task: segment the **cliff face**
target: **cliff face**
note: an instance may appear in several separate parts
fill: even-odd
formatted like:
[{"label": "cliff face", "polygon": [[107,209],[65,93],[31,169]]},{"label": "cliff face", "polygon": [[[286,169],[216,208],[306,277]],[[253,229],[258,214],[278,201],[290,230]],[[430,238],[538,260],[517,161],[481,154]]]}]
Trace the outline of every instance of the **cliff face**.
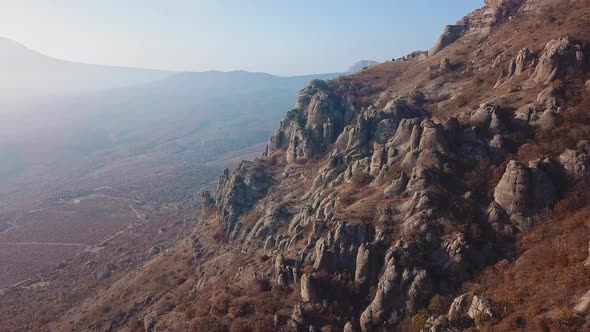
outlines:
[{"label": "cliff face", "polygon": [[[490,279],[482,278],[495,271],[513,271],[497,278],[521,275],[519,256],[529,254],[519,245],[548,224],[562,225],[560,236],[575,236],[566,219],[586,208],[590,200],[582,191],[590,164],[588,137],[590,97],[589,84],[590,6],[586,1],[548,0],[489,0],[484,7],[447,28],[430,52],[372,66],[357,73],[329,81],[313,81],[301,91],[295,107],[288,112],[271,138],[264,155],[221,175],[216,193],[204,193],[206,213],[191,238],[192,258],[189,265],[197,271],[183,288],[193,287],[173,308],[162,310],[141,309],[151,313],[148,330],[190,325],[197,330],[264,330],[387,331],[398,330],[449,331],[497,325],[499,330],[514,330],[541,320],[546,328],[581,330],[588,319],[579,314],[565,325],[553,313],[556,308],[588,308],[577,302],[581,292],[590,289],[579,269],[587,258],[587,236],[578,237],[574,242],[586,241],[566,268],[577,271],[548,308],[532,295],[520,295],[519,302],[501,302]],[[529,316],[513,316],[508,307],[517,310],[526,299],[539,302],[540,309]],[[188,306],[199,306],[198,314],[190,310]]]},{"label": "cliff face", "polygon": [[[360,296],[340,318],[340,323],[349,318],[348,329],[367,331],[396,328],[428,306],[434,294],[449,294],[505,255],[503,247],[535,226],[541,210],[549,209],[564,195],[563,182],[586,176],[587,156],[584,148],[527,156],[526,162],[519,161],[520,148],[539,130],[551,130],[563,125],[564,107],[575,107],[564,98],[566,90],[585,89],[577,83],[588,80],[587,41],[566,35],[556,38],[534,35],[545,40],[544,48],[527,44],[528,38],[519,39],[518,52],[506,50],[493,58],[486,55],[488,47],[497,43],[502,27],[540,19],[566,3],[588,10],[580,1],[538,1],[486,1],[486,6],[446,29],[428,57],[374,66],[366,70],[375,75],[387,73],[387,65],[408,73],[431,62],[429,79],[415,75],[406,82],[396,82],[383,86],[368,103],[363,87],[374,83],[363,73],[328,82],[314,81],[302,90],[295,108],[288,113],[271,139],[266,152],[258,162],[274,170],[274,177],[261,186],[269,189],[265,196],[224,184],[227,180],[220,181],[218,196],[238,196],[236,201],[218,200],[217,210],[222,211],[222,227],[227,229],[225,241],[240,241],[243,250],[258,251],[277,257],[273,281],[282,287],[300,289],[302,306],[295,310],[315,310],[311,304],[335,300],[328,291],[344,293],[342,281],[357,285]],[[489,303],[483,296],[464,296],[454,301],[466,301],[465,312],[455,303],[455,314],[474,320],[492,315]],[[474,84],[470,105],[480,105],[471,109],[450,102],[462,88]],[[447,318],[433,316],[424,324],[437,331],[453,326]],[[294,327],[305,328],[314,322],[295,315]],[[240,221],[246,212],[253,222],[236,230],[232,223]],[[397,83],[416,86],[405,93],[391,93]],[[234,171],[232,178],[252,173],[242,165]],[[477,174],[476,170],[495,171],[497,175]],[[223,211],[234,211],[230,223]],[[245,210],[242,201],[253,202]],[[476,183],[490,183],[491,189]],[[489,75],[501,78],[491,81]]]}]

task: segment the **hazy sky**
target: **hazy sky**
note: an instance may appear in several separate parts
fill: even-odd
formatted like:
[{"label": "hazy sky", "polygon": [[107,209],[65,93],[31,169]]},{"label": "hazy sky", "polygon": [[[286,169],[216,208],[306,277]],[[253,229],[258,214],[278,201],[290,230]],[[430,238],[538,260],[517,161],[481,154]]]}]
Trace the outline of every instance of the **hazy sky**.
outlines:
[{"label": "hazy sky", "polygon": [[417,49],[428,49],[434,42],[446,24],[451,24],[472,10],[483,5],[483,0],[291,0],[158,0],[0,0],[0,35],[17,41],[29,47],[56,58],[92,63],[178,70],[202,71],[211,69],[260,71],[283,75],[303,74],[343,71],[354,62],[361,59],[373,59],[379,61],[401,56]]}]

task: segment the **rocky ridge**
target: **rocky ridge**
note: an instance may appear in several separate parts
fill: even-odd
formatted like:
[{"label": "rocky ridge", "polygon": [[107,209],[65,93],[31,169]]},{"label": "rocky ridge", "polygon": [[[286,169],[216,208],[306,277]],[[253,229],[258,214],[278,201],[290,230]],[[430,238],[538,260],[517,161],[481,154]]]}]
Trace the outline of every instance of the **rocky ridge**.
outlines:
[{"label": "rocky ridge", "polygon": [[[259,248],[271,255],[277,255],[277,283],[282,286],[299,284],[302,302],[309,303],[325,300],[317,290],[318,273],[326,271],[329,278],[348,278],[364,288],[375,287],[374,293],[361,314],[347,324],[368,332],[397,325],[423,308],[434,294],[446,294],[498,258],[497,238],[513,238],[533,227],[538,212],[553,206],[559,197],[556,183],[564,177],[584,177],[588,157],[586,141],[580,141],[577,150],[565,150],[560,156],[542,156],[527,163],[508,158],[513,150],[513,132],[520,130],[550,129],[559,126],[561,98],[550,83],[576,75],[585,75],[588,65],[584,57],[588,44],[565,37],[547,41],[543,51],[537,54],[524,47],[510,60],[506,69],[502,69],[495,89],[517,76],[525,76],[527,93],[538,91],[537,101],[526,105],[485,102],[478,109],[443,120],[437,119],[424,97],[428,92],[416,91],[408,96],[395,97],[382,106],[375,104],[359,108],[349,93],[351,87],[336,80],[330,82],[314,81],[301,91],[298,102],[282,121],[261,160],[278,160],[284,171],[273,179],[275,186],[269,189],[271,193],[280,191],[281,183],[290,178],[305,180],[311,174],[293,170],[303,163],[318,163],[322,165],[308,188],[299,188],[300,198],[287,204],[244,193],[240,201],[257,201],[255,210],[262,218],[252,227],[240,227],[240,235],[227,236],[226,241],[244,238],[243,249]],[[430,58],[459,39],[490,34],[495,26],[515,15],[532,15],[544,8],[527,1],[487,1],[486,6],[446,29],[429,54]],[[457,186],[466,167],[489,163],[506,167],[489,200],[476,200],[473,193]],[[351,217],[347,213],[349,202],[342,196],[346,190],[364,186],[375,188],[384,205],[376,210],[372,219]],[[483,239],[475,239],[471,233],[445,231],[462,223],[450,212],[449,200],[469,212],[475,226],[491,234]],[[465,314],[472,319],[481,314],[492,316],[487,299],[471,294],[472,300]],[[241,211],[241,205],[218,201],[217,208],[223,211]],[[448,317],[460,312],[466,295],[462,295],[453,302]],[[224,179],[219,185],[221,196],[236,194],[225,188]],[[299,282],[296,271],[308,265],[314,270],[302,274]],[[234,172],[234,177],[248,170],[240,165]],[[234,234],[231,223],[224,223],[227,233]],[[283,264],[287,254],[293,259],[289,267]],[[431,326],[441,325],[432,317]],[[298,320],[297,327],[307,325]]]},{"label": "rocky ridge", "polygon": [[[188,241],[189,267],[195,273],[178,288],[183,290],[177,301],[162,299],[157,305],[137,311],[146,331],[173,330],[172,326],[195,330],[316,331],[451,331],[494,328],[501,330],[533,329],[537,321],[556,330],[582,330],[588,326],[588,282],[558,289],[572,298],[559,304],[570,309],[565,317],[556,317],[553,309],[531,310],[533,317],[514,317],[504,308],[514,308],[525,300],[501,304],[488,289],[485,276],[508,265],[516,269],[530,260],[518,245],[549,223],[560,223],[555,213],[569,208],[573,214],[589,203],[573,205],[571,189],[588,184],[590,118],[586,116],[589,74],[590,31],[586,31],[590,8],[583,0],[493,0],[446,29],[432,50],[372,66],[360,72],[329,81],[314,80],[301,90],[294,108],[285,115],[262,156],[221,174],[216,191],[202,193],[205,213]],[[582,259],[567,259],[581,268],[588,257],[588,237],[583,238]],[[507,273],[493,279],[515,277]],[[539,281],[536,287],[542,288],[547,281]],[[170,263],[162,256],[160,264]]]}]

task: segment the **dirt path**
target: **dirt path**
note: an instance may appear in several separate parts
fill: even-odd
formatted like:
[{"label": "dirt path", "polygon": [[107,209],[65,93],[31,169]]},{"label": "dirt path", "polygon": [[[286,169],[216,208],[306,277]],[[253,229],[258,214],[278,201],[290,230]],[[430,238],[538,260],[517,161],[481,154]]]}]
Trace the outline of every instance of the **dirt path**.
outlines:
[{"label": "dirt path", "polygon": [[145,216],[134,207],[133,204],[130,204],[129,206],[131,210],[135,213],[136,216],[139,221],[145,222]]},{"label": "dirt path", "polygon": [[16,227],[19,220],[22,219],[23,215],[24,214],[18,214],[15,219],[14,221],[7,222],[8,226],[9,224],[10,226],[1,232],[0,233],[1,234],[6,233],[12,229]]}]

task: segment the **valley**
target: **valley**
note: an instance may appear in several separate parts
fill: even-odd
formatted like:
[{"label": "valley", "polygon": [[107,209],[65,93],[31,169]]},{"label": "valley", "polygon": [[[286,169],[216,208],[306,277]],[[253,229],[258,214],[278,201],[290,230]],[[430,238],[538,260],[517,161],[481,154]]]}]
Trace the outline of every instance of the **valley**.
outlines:
[{"label": "valley", "polygon": [[[102,254],[107,243],[141,235],[141,249],[135,247],[139,242],[126,242],[126,249],[134,251],[133,260],[139,259],[148,249],[157,245],[167,247],[188,233],[196,218],[200,205],[197,195],[199,191],[210,186],[225,167],[233,167],[242,159],[250,159],[264,152],[264,141],[284,109],[291,105],[299,88],[312,78],[337,76],[330,74],[290,77],[279,77],[261,73],[211,71],[198,73],[186,72],[182,73],[79,64],[50,58],[7,39],[0,39],[0,58],[10,75],[20,75],[19,83],[11,85],[11,100],[0,98],[0,251],[0,290],[23,289],[33,282],[53,283],[46,278],[56,267],[85,255],[96,254],[105,265],[111,258]],[[17,90],[29,87],[29,95],[19,101]],[[88,80],[85,84],[74,86],[71,81]],[[148,229],[161,236],[146,236]],[[182,220],[171,220],[182,214]],[[47,75],[38,79],[39,72]]]},{"label": "valley", "polygon": [[[0,331],[242,332],[327,332],[590,331],[590,12],[590,4],[584,0],[485,0],[483,6],[444,27],[432,47],[380,62],[361,59],[348,72],[287,77],[244,71],[167,72],[154,80],[125,85],[118,78],[112,87],[36,100],[36,106],[5,115],[0,130]],[[14,54],[29,54],[41,69],[49,61],[18,47]],[[313,15],[325,10],[332,14],[351,7],[328,8],[315,3]],[[117,68],[97,68],[108,76],[119,77]],[[354,18],[367,8],[354,7]],[[146,71],[150,78],[163,72]]]}]

